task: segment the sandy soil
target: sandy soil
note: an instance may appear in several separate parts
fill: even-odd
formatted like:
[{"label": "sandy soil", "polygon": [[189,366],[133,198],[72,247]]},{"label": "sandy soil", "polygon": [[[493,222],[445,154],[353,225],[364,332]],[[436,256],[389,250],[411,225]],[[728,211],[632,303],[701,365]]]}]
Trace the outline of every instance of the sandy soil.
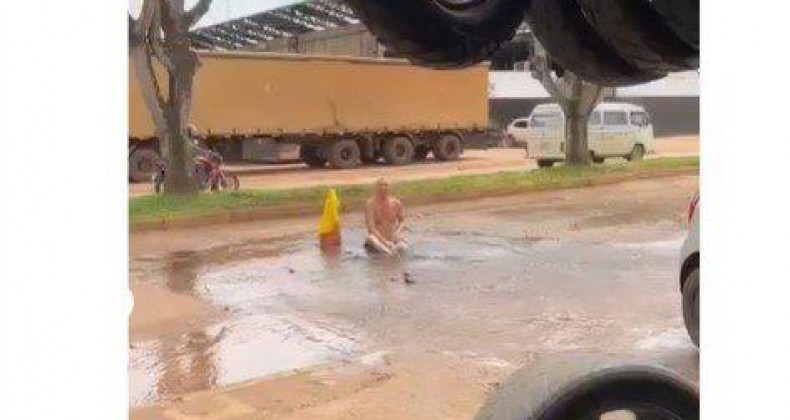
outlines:
[{"label": "sandy soil", "polygon": [[[442,178],[455,175],[480,174],[531,169],[537,168],[535,161],[525,159],[523,149],[503,149],[496,148],[483,151],[479,150],[467,151],[459,162],[439,162],[431,160],[425,163],[398,167],[379,165],[347,170],[309,169],[304,164],[262,165],[252,169],[248,166],[244,166],[245,173],[240,176],[242,188],[250,189],[267,188],[294,188],[325,185],[350,185],[371,183],[381,176],[385,176],[394,181]],[[699,155],[699,138],[695,136],[659,138],[655,140],[656,154],[650,157],[693,156]],[[150,194],[152,189],[147,183],[129,185],[129,195],[133,197]]]},{"label": "sandy soil", "polygon": [[[507,335],[509,315],[516,316],[522,309],[517,305],[496,305],[501,314],[491,314],[481,307],[480,320],[473,314],[458,314],[472,323],[459,324],[440,318],[435,322],[448,322],[444,346],[479,349],[475,351],[439,351],[423,344],[432,340],[432,333],[398,345],[393,354],[379,351],[347,362],[246,382],[222,389],[194,388],[174,400],[155,406],[131,410],[133,419],[355,419],[400,419],[471,418],[489,392],[519,366],[536,362],[536,356],[528,350],[536,337]],[[637,181],[575,190],[552,191],[458,203],[409,208],[409,223],[415,231],[459,231],[516,239],[544,239],[586,243],[610,242],[639,243],[677,238],[683,229],[683,214],[688,198],[699,188],[696,176]],[[130,240],[130,258],[148,260],[188,256],[203,263],[227,265],[279,251],[291,238],[311,236],[316,220],[289,219],[245,223],[192,230],[132,233]],[[149,274],[133,264],[131,276],[140,311],[131,328],[138,334],[156,334],[163,325],[178,324],[201,314],[215,314],[218,309],[201,301],[151,285],[140,287]],[[549,340],[548,346],[603,334],[614,326],[628,337],[606,338],[600,346],[616,348],[642,332],[627,328],[630,317],[658,313],[657,325],[676,325],[678,313],[666,313],[666,301],[653,295],[654,301],[639,302],[623,319],[578,319],[573,313],[554,315],[547,322],[547,328],[563,333]],[[698,365],[696,352],[681,346],[679,351],[664,351],[658,358],[696,380]],[[385,335],[400,343],[416,327],[407,312],[404,325],[385,317]],[[648,349],[667,340],[685,342],[684,332],[676,329],[645,344]],[[343,220],[348,230],[362,227],[360,214],[347,214]],[[655,284],[672,299],[677,299],[677,291],[660,277]],[[587,308],[582,311],[610,311],[618,308]],[[343,304],[334,311],[347,311]],[[451,305],[438,300],[435,305]]]}]

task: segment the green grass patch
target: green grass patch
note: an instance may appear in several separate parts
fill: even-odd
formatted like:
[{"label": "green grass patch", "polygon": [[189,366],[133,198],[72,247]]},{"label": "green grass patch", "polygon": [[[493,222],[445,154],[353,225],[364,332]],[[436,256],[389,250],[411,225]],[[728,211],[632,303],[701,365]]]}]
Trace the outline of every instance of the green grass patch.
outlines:
[{"label": "green grass patch", "polygon": [[[585,167],[558,166],[554,168],[519,172],[504,172],[480,175],[460,175],[442,179],[398,182],[391,185],[392,192],[408,203],[428,203],[434,200],[449,199],[456,200],[487,196],[503,195],[552,189],[573,188],[599,184],[621,179],[642,178],[676,172],[689,173],[699,170],[699,157],[653,159],[632,163],[608,164]],[[314,187],[284,190],[246,190],[230,193],[206,193],[191,197],[148,196],[129,199],[129,218],[131,226],[154,222],[172,222],[230,213],[261,212],[268,210],[275,216],[279,209],[284,212],[314,214],[320,213],[327,187]],[[373,185],[337,186],[344,211],[361,209],[365,199],[373,193]]]}]

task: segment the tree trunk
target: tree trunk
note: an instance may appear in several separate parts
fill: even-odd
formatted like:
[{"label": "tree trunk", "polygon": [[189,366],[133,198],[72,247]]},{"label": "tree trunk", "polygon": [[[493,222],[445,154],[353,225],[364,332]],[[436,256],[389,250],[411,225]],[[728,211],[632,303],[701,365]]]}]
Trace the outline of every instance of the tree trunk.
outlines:
[{"label": "tree trunk", "polygon": [[187,147],[188,138],[186,134],[187,119],[189,114],[187,108],[191,98],[193,71],[188,70],[192,65],[184,65],[182,69],[187,70],[180,74],[170,74],[169,87],[170,102],[166,116],[168,123],[168,152],[167,156],[168,168],[168,175],[165,180],[165,192],[172,194],[191,194],[197,192],[197,180],[191,175],[194,171],[194,163]]},{"label": "tree trunk", "polygon": [[578,166],[591,165],[591,160],[588,142],[588,124],[589,114],[585,115],[580,115],[573,113],[566,113],[565,121],[566,131],[566,165]]},{"label": "tree trunk", "polygon": [[565,115],[566,164],[573,166],[586,166],[592,164],[588,141],[588,123],[590,115],[601,98],[602,88],[599,86],[586,83],[574,75],[565,75],[570,86],[570,96],[560,101]]}]

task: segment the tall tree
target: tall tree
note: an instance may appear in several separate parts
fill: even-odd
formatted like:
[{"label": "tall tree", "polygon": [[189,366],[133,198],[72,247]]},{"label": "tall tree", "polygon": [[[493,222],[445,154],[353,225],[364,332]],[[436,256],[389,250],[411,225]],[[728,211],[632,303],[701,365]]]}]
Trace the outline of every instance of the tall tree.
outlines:
[{"label": "tall tree", "polygon": [[565,116],[565,143],[566,165],[591,165],[591,156],[589,151],[587,126],[590,115],[603,96],[604,88],[584,81],[578,75],[566,70],[557,71],[546,51],[539,43],[535,40],[535,50],[530,60],[530,69],[532,77],[538,80],[554,100],[558,102]]},{"label": "tall tree", "polygon": [[[192,163],[187,145],[188,137],[186,130],[188,124],[191,105],[193,81],[199,66],[198,54],[191,49],[189,31],[208,10],[212,0],[200,0],[189,10],[184,9],[184,0],[144,0],[139,17],[135,18],[129,15],[129,54],[143,97],[150,112],[160,143],[160,149],[167,163],[167,175],[165,181],[165,194],[192,194],[198,190],[191,173]],[[158,73],[165,74],[161,78]]]}]

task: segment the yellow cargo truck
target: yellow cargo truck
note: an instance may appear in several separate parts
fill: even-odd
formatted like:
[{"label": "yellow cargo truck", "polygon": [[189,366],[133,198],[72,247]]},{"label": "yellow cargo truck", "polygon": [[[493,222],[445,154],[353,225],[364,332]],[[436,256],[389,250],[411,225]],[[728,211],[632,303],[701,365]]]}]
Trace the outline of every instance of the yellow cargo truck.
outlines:
[{"label": "yellow cargo truck", "polygon": [[[208,145],[230,160],[249,160],[260,143],[300,145],[299,158],[312,167],[352,168],[362,163],[372,163],[382,159],[388,164],[401,165],[426,158],[430,152],[438,160],[453,160],[458,158],[471,133],[479,133],[486,128],[488,120],[488,67],[480,66],[460,70],[440,71],[413,66],[403,60],[354,58],[256,53],[233,53],[200,52],[201,66],[195,80],[191,118]],[[129,90],[129,149],[130,179],[137,181],[147,180],[154,161],[159,158],[159,144],[134,74],[130,67]]]}]

